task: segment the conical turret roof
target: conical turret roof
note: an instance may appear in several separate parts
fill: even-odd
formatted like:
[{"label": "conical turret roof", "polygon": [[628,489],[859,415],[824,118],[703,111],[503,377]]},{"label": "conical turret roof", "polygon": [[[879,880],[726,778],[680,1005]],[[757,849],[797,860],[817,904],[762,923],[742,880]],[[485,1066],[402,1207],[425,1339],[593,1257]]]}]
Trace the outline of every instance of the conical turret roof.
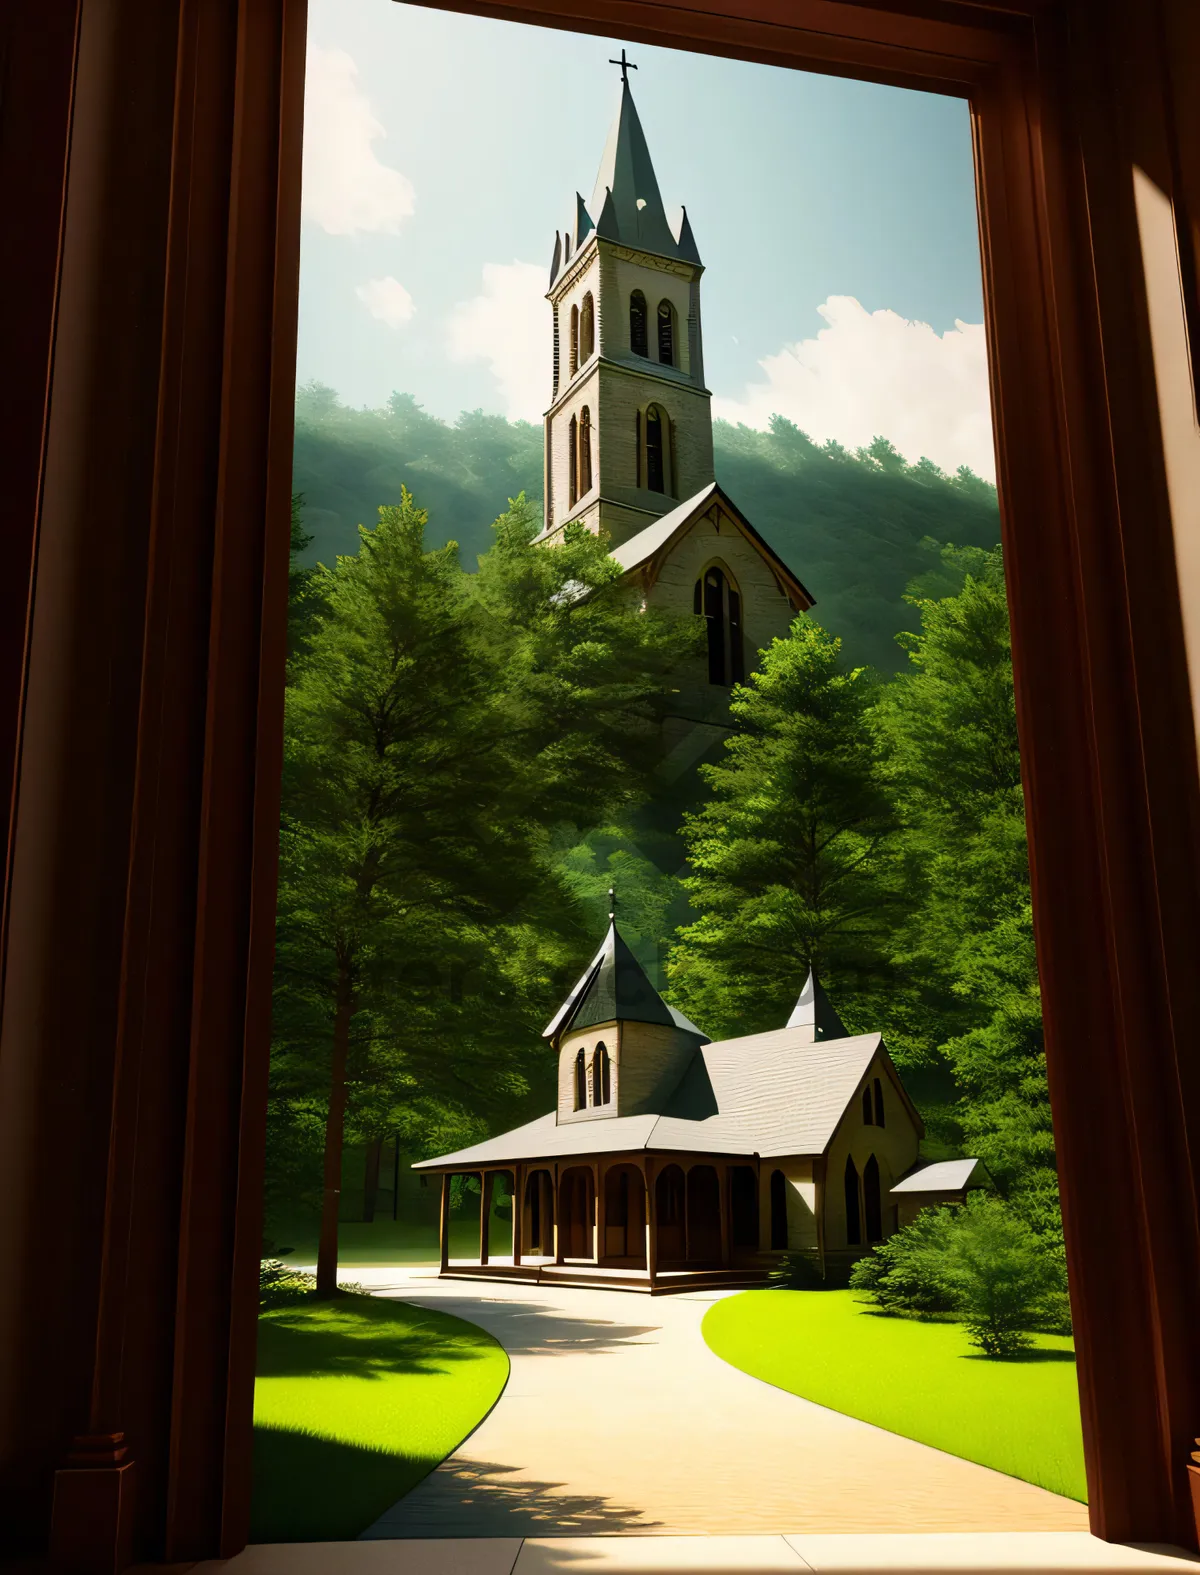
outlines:
[{"label": "conical turret roof", "polygon": [[563,1005],[544,1031],[544,1038],[553,1039],[568,1029],[579,1029],[616,1020],[642,1022],[684,1027],[702,1038],[706,1037],[680,1014],[674,1013],[662,999],[617,929],[615,919],[611,919],[604,941]]},{"label": "conical turret roof", "polygon": [[816,976],[815,971],[810,968],[807,978],[787,1023],[787,1028],[807,1028],[810,1032],[812,1042],[848,1038],[848,1032]]},{"label": "conical turret roof", "polygon": [[619,110],[610,130],[589,208],[600,236],[670,257],[681,256],[680,245],[668,222],[646,140],[627,81],[622,84]]}]

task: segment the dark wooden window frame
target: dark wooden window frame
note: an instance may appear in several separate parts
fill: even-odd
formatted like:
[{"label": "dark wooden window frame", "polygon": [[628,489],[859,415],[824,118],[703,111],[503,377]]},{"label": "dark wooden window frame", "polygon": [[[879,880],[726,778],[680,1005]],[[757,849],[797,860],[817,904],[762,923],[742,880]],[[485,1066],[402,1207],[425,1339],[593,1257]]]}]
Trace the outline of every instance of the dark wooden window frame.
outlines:
[{"label": "dark wooden window frame", "polygon": [[[105,7],[12,0],[0,13],[0,191],[23,244],[0,257],[7,534],[0,611],[0,776],[5,797],[5,879],[0,921],[0,1253],[0,1384],[4,1391],[0,1517],[17,1546],[102,1567],[233,1554],[246,1542],[284,665],[305,23],[302,0],[113,0]],[[1136,165],[1176,207],[1186,323],[1200,324],[1194,233],[1200,210],[1200,16],[1185,0],[744,0],[728,15],[717,0],[527,0],[521,7],[462,2],[465,11],[958,95],[972,104],[991,377],[1048,1060],[1077,1342],[1091,1525],[1107,1539],[1196,1543],[1185,1461],[1200,1424],[1199,1068],[1192,1044],[1200,1009],[1200,783],[1184,628],[1200,589],[1179,573],[1132,174]]]}]

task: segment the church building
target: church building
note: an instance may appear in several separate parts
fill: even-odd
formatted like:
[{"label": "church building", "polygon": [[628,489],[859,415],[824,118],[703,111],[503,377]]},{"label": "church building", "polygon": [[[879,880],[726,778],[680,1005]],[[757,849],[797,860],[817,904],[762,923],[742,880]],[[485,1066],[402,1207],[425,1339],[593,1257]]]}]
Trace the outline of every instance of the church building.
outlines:
[{"label": "church building", "polygon": [[[659,1292],[710,1284],[757,1284],[784,1252],[806,1254],[820,1273],[835,1277],[929,1202],[960,1202],[972,1180],[973,1160],[918,1167],[923,1124],[879,1033],[849,1036],[819,983],[811,974],[788,1021],[775,1030],[716,1042],[660,997],[612,920],[596,955],[544,1032],[558,1056],[556,1108],[517,1129],[413,1167],[442,1176],[441,1273],[561,1280]],[[450,1179],[457,1174],[480,1182],[479,1258],[450,1260]],[[513,1202],[511,1242],[490,1241],[492,1203],[497,1181]]]},{"label": "church building", "polygon": [[678,703],[684,733],[715,739],[726,721],[730,686],[744,680],[757,652],[787,633],[795,614],[813,606],[813,597],[715,480],[710,389],[705,386],[700,284],[704,269],[685,208],[669,222],[628,81],[629,64],[622,59],[622,94],[589,203],[577,192],[572,226],[555,238],[548,296],[553,312],[553,383],[551,404],[545,416],[545,527],[537,542],[554,542],[571,521],[607,535],[630,588],[645,604],[706,617],[708,640],[703,670],[684,677]]}]

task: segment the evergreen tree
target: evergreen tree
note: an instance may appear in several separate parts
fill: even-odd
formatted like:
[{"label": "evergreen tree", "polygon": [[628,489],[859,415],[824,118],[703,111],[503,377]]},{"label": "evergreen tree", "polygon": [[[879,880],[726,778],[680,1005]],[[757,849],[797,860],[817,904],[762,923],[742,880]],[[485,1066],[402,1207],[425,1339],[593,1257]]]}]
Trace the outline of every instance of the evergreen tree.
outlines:
[{"label": "evergreen tree", "polygon": [[736,727],[720,763],[701,768],[710,797],[684,824],[692,874],[683,882],[700,917],[682,930],[670,958],[671,997],[713,1037],[782,1027],[810,965],[833,990],[846,1021],[872,1027],[870,1004],[884,973],[889,927],[896,922],[901,896],[893,850],[897,824],[871,718],[872,683],[863,671],[846,669],[839,641],[806,616],[800,616],[786,639],[774,641],[747,684],[734,690],[732,713]]},{"label": "evergreen tree", "polygon": [[965,1148],[984,1159],[1003,1191],[1042,1237],[1057,1242],[1061,1231],[1044,1059],[1006,599],[1001,554],[947,550],[935,588],[956,587],[956,594],[915,597],[922,629],[905,640],[911,669],[888,685],[879,705],[879,718],[889,741],[904,829],[905,880],[920,900],[897,938],[894,957],[906,1007],[903,1026],[913,1058],[944,1057],[953,1073],[959,1096],[955,1112]]},{"label": "evergreen tree", "polygon": [[475,577],[461,574],[454,545],[425,549],[426,516],[406,494],[360,537],[360,552],[299,583],[310,599],[310,625],[291,669],[288,707],[270,1147],[273,1189],[295,1192],[318,1125],[325,1129],[319,1286],[328,1295],[335,1284],[338,1194],[346,1133],[372,1144],[397,1129],[417,1151],[442,1152],[533,1114],[527,1102],[554,1081],[539,1032],[596,941],[574,893],[558,871],[558,849],[640,797],[657,754],[658,720],[677,660],[697,636],[693,626],[642,614],[622,591],[602,542],[579,530],[561,548],[532,547],[538,521],[522,495],[494,525],[494,545]]},{"label": "evergreen tree", "polygon": [[[521,1075],[519,1059],[497,1049],[497,1032],[510,993],[495,932],[539,875],[521,820],[521,773],[512,770],[499,718],[488,704],[489,674],[473,605],[462,593],[454,548],[424,550],[425,516],[405,493],[400,507],[381,509],[378,527],[362,533],[360,552],[316,576],[322,607],[288,693],[279,911],[280,1076],[303,1075],[314,1053],[330,1055],[318,1285],[328,1295],[336,1286],[337,1216],[347,1102],[352,1080],[373,1090],[408,1082],[428,1096],[452,1096],[469,1079],[476,1106]],[[474,996],[490,1003],[475,1023],[449,980],[473,972],[484,980]]]}]

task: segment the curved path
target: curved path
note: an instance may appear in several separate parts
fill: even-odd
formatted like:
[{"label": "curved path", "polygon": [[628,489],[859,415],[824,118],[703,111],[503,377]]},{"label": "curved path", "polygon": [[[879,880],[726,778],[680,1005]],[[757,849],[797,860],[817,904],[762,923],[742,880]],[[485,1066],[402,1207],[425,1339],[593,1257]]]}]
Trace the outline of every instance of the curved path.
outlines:
[{"label": "curved path", "polygon": [[364,1538],[549,1537],[615,1534],[732,1534],[886,1532],[1087,1531],[1085,1506],[788,1394],[730,1367],[707,1348],[699,1331],[703,1313],[723,1292],[655,1297],[600,1289],[439,1280],[433,1267],[354,1269],[346,1274],[377,1294],[444,1309],[488,1329],[512,1358],[510,1381],[491,1413],[450,1458],[362,1534]]}]

